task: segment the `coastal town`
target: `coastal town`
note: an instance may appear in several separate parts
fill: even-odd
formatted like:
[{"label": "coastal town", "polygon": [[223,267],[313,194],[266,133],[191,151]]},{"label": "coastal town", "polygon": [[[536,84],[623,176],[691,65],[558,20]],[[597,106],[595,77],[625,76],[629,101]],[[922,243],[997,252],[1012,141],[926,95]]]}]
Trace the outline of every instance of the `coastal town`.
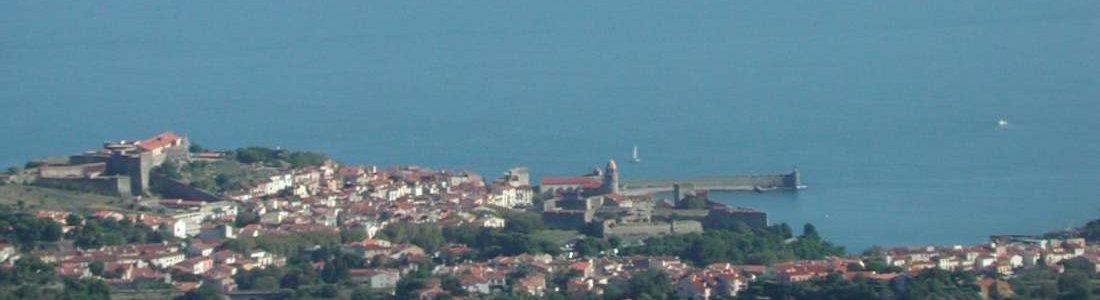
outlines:
[{"label": "coastal town", "polygon": [[[66,209],[21,200],[6,207],[0,229],[0,271],[12,273],[36,266],[70,282],[93,282],[107,286],[113,299],[169,298],[212,294],[230,299],[407,299],[496,298],[623,299],[656,298],[652,291],[683,299],[775,298],[775,286],[835,280],[869,282],[885,288],[920,279],[933,270],[971,276],[973,297],[1003,299],[1015,293],[1010,280],[1037,267],[1064,274],[1072,261],[1090,263],[1092,272],[1100,269],[1100,248],[1082,236],[993,236],[984,244],[874,248],[855,255],[824,241],[809,223],[798,236],[785,224],[770,224],[766,212],[710,202],[707,191],[678,186],[669,194],[627,193],[621,189],[620,172],[615,159],[579,176],[542,176],[534,183],[529,169],[518,166],[490,179],[471,172],[408,166],[343,165],[320,154],[254,147],[223,151],[200,148],[183,135],[166,132],[144,139],[114,141],[68,157],[33,161],[22,167],[9,169],[2,181],[7,188],[57,190],[117,199],[108,205]],[[733,236],[746,242],[707,245],[711,236]]]}]

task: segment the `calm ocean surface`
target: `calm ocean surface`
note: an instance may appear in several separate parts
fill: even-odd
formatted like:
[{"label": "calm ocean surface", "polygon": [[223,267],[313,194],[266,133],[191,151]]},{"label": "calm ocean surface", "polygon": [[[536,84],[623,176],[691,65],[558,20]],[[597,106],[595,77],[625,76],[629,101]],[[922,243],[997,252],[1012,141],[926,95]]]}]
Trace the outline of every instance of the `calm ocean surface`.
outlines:
[{"label": "calm ocean surface", "polygon": [[[144,137],[170,128],[205,146],[226,148],[252,144],[324,151],[345,162],[470,169],[491,177],[514,165],[528,166],[537,175],[582,173],[612,157],[625,160],[636,143],[645,163],[621,165],[626,178],[786,172],[797,165],[810,189],[795,193],[715,195],[723,202],[765,210],[773,222],[814,223],[826,237],[857,251],[874,244],[901,245],[979,243],[990,234],[1044,232],[1100,217],[1100,10],[1100,1],[796,1],[472,1],[323,1],[277,1],[91,2],[13,0],[0,3],[0,165],[15,165],[36,157],[74,153],[109,139]],[[1009,119],[1009,128],[995,128],[1001,117]]]}]

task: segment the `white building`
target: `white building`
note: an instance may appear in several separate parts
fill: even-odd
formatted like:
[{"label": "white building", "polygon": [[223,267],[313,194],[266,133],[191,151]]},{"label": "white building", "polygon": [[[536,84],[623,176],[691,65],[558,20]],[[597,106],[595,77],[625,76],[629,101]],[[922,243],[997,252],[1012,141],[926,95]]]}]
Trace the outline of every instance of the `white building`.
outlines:
[{"label": "white building", "polygon": [[526,207],[532,205],[533,192],[530,186],[529,177],[527,169],[522,167],[517,167],[510,170],[492,183],[488,204],[496,206],[508,208]]},{"label": "white building", "polygon": [[506,224],[505,219],[498,217],[492,216],[488,216],[478,221],[481,226],[489,228],[504,228]]}]

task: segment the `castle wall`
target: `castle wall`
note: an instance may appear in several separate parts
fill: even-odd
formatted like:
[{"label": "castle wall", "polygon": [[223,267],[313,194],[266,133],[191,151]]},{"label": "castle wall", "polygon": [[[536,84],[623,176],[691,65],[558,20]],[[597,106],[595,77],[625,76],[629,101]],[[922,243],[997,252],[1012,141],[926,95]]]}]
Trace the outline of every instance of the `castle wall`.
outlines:
[{"label": "castle wall", "polygon": [[125,174],[126,170],[124,156],[120,153],[116,152],[111,154],[106,163],[106,174],[111,175]]},{"label": "castle wall", "polygon": [[149,178],[151,170],[155,165],[153,160],[154,155],[147,152],[138,154],[123,156],[120,157],[121,163],[127,175],[131,177],[131,193],[137,195],[145,194],[149,187]]},{"label": "castle wall", "polygon": [[150,175],[153,168],[162,164],[169,159],[179,160],[180,159],[186,159],[189,155],[188,150],[189,144],[186,139],[182,139],[179,146],[166,147],[145,152],[127,152],[117,151],[111,154],[110,158],[106,162],[106,174],[115,175],[125,175],[131,177],[132,184],[130,188],[132,194],[138,195],[145,194],[148,190],[150,186]]},{"label": "castle wall", "polygon": [[604,224],[603,233],[604,237],[616,237],[638,235],[643,235],[647,236],[656,235],[663,235],[672,232],[672,227],[670,223],[651,223],[629,224],[610,224],[610,222]]},{"label": "castle wall", "polygon": [[613,224],[610,222],[604,224],[603,233],[604,237],[629,236],[654,236],[675,233],[679,234],[684,233],[703,232],[703,225],[697,221],[686,220],[688,221],[681,221],[646,223],[624,224]]},{"label": "castle wall", "polygon": [[69,164],[78,165],[96,163],[105,163],[109,160],[109,156],[106,156],[102,154],[80,154],[78,155],[73,155],[69,157]]},{"label": "castle wall", "polygon": [[703,226],[701,222],[688,220],[686,221],[672,221],[672,227],[673,233],[688,233],[703,232]]},{"label": "castle wall", "polygon": [[668,218],[684,218],[701,219],[705,217],[709,214],[710,210],[708,209],[656,209],[653,214],[656,216]]},{"label": "castle wall", "polygon": [[103,176],[105,177],[85,178],[39,178],[35,180],[34,184],[40,186],[72,191],[76,191],[100,194],[112,196],[127,197],[131,196],[130,189],[130,180],[132,179],[127,176]]},{"label": "castle wall", "polygon": [[[178,160],[184,160],[190,157],[189,146],[190,148],[189,139],[185,138],[181,138],[179,146],[174,146],[163,148],[163,154],[165,159]],[[159,162],[163,163],[163,159]]]},{"label": "castle wall", "polygon": [[38,170],[39,177],[50,178],[90,178],[103,173],[106,169],[106,164],[102,163],[90,163],[92,164],[70,165],[53,165],[41,166]]},{"label": "castle wall", "polygon": [[582,230],[592,219],[594,214],[593,211],[573,210],[560,210],[556,211],[547,211],[543,212],[542,217],[544,224],[553,228],[568,230]]}]

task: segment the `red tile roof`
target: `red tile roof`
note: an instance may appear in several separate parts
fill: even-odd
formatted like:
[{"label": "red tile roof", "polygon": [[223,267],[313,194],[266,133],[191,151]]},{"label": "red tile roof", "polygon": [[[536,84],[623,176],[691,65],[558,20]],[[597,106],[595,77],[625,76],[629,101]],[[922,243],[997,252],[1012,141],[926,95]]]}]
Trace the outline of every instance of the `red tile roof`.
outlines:
[{"label": "red tile roof", "polygon": [[585,177],[547,177],[541,178],[541,185],[545,186],[550,185],[577,185],[585,187],[589,187],[593,188],[601,186],[602,182],[594,178],[590,177]]},{"label": "red tile roof", "polygon": [[136,145],[144,150],[149,151],[161,148],[173,143],[181,138],[172,132],[165,132],[158,135],[148,139],[141,141]]},{"label": "red tile roof", "polygon": [[197,288],[201,285],[201,282],[182,282],[178,281],[172,283],[173,287],[178,290],[181,291],[185,292],[193,290]]},{"label": "red tile roof", "polygon": [[627,199],[624,195],[616,193],[610,193],[612,194],[608,194],[605,196],[616,203],[622,203]]}]

